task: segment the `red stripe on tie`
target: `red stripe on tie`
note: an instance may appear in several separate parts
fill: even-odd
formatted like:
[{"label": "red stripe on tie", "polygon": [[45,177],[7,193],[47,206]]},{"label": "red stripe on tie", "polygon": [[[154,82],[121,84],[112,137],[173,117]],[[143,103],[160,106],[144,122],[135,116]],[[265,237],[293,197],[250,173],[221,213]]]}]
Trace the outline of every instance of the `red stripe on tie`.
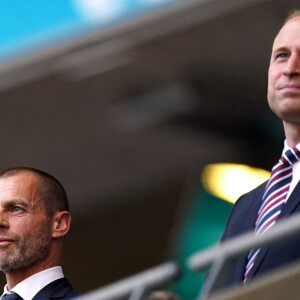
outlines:
[{"label": "red stripe on tie", "polygon": [[[266,186],[265,192],[263,196],[263,201],[258,213],[257,219],[255,225],[255,233],[258,235],[262,234],[271,228],[275,223],[281,212],[282,206],[286,200],[292,176],[292,164],[298,160],[300,156],[300,151],[296,147],[286,151],[277,164],[273,167],[271,176]],[[244,283],[246,282],[255,262],[258,255],[261,249],[252,249],[249,254],[247,266],[245,268],[244,279]],[[268,215],[272,215],[268,218],[267,217]]]},{"label": "red stripe on tie", "polygon": [[281,201],[285,200],[286,196],[287,195],[284,195],[278,199],[271,204],[270,205],[266,205],[266,207],[261,212],[258,217],[256,223],[259,224],[261,220],[266,214],[265,212],[269,210],[270,209],[271,211],[271,208]]},{"label": "red stripe on tie", "polygon": [[299,152],[298,148],[294,147],[293,149],[295,152],[299,160],[300,154],[300,150]]},{"label": "red stripe on tie", "polygon": [[[276,221],[279,215],[280,214],[272,216],[271,220],[270,218],[268,222],[263,225],[263,227],[259,227],[259,230],[258,228],[257,233],[260,232],[264,231],[264,229],[268,227],[272,222]],[[281,212],[280,210],[279,214]]]},{"label": "red stripe on tie", "polygon": [[269,183],[267,188],[276,180],[282,177],[291,173],[291,169],[289,169],[287,170],[277,174],[272,178],[271,179]]},{"label": "red stripe on tie", "polygon": [[[288,186],[282,190],[279,191],[271,196],[270,194],[267,198],[268,200],[264,202],[261,208],[260,209],[259,214],[261,214],[261,212],[270,201],[271,201],[285,192],[288,192],[289,188],[289,186]],[[271,198],[268,198],[269,197]]]}]

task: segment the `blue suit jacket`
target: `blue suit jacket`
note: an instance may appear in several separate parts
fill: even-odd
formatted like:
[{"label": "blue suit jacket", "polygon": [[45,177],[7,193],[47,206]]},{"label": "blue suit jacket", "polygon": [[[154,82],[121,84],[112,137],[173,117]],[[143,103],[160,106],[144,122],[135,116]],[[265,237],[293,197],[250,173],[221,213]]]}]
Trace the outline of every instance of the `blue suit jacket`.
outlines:
[{"label": "blue suit jacket", "polygon": [[[257,216],[258,211],[262,203],[262,197],[266,186],[266,182],[254,190],[242,196],[236,203],[227,222],[227,225],[222,238],[222,241],[224,241],[250,231],[254,231],[254,226]],[[300,258],[300,237],[296,237],[262,249],[261,250],[251,271],[248,278],[249,279],[253,278],[273,269],[282,266]],[[277,221],[278,222],[294,213],[300,212],[300,183],[298,183],[285,204]],[[247,262],[247,255],[244,255],[236,260],[233,264],[230,276],[228,281],[228,285],[234,284],[242,282],[246,264]]]},{"label": "blue suit jacket", "polygon": [[36,300],[63,299],[72,299],[80,295],[80,294],[73,290],[72,286],[66,278],[62,278],[52,282],[46,286],[35,295],[32,300]]}]

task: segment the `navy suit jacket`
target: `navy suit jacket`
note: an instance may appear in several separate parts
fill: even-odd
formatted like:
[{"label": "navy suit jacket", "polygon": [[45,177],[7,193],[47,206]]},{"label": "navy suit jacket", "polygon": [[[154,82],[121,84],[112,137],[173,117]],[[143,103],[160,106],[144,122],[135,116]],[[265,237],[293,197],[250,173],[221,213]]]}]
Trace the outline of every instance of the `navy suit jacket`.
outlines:
[{"label": "navy suit jacket", "polygon": [[62,278],[52,282],[46,286],[35,295],[32,300],[40,300],[59,299],[72,299],[80,295],[80,294],[73,290],[72,286],[66,278]]},{"label": "navy suit jacket", "polygon": [[[262,197],[266,186],[266,182],[254,190],[240,197],[234,206],[230,216],[227,222],[227,225],[222,238],[222,242],[229,239],[245,233],[254,230],[254,226],[257,216],[258,211],[262,203]],[[247,279],[251,279],[275,268],[292,262],[300,258],[300,237],[295,237],[273,245],[266,248],[262,248],[250,273]],[[298,183],[289,197],[280,214],[277,222],[295,213],[300,212],[300,183]],[[243,281],[243,277],[247,260],[247,254],[237,259],[233,264],[231,272],[228,282],[228,285],[239,283]]]}]

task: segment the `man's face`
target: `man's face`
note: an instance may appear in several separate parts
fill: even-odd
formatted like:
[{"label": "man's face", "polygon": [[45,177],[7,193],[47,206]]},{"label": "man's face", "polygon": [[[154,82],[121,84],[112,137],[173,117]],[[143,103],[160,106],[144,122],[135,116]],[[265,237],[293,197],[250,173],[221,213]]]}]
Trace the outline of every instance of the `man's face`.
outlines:
[{"label": "man's face", "polygon": [[269,70],[268,97],[268,101],[271,109],[285,122],[292,123],[300,123],[300,17],[296,17],[284,25],[275,39],[273,46]]},{"label": "man's face", "polygon": [[52,232],[51,223],[46,216],[44,204],[40,198],[37,189],[38,179],[29,173],[20,173],[22,174],[0,179],[0,269],[6,273],[17,271],[23,271],[28,269],[36,263],[45,259],[49,253],[52,239]]}]

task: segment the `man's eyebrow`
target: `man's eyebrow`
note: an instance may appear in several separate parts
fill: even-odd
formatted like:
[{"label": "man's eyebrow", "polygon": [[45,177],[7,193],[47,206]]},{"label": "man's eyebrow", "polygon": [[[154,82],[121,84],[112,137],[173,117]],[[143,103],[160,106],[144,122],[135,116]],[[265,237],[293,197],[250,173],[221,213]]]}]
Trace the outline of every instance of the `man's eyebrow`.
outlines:
[{"label": "man's eyebrow", "polygon": [[287,47],[283,46],[279,46],[281,47],[274,48],[272,51],[272,53],[275,53],[283,51],[287,51]]},{"label": "man's eyebrow", "polygon": [[28,203],[27,203],[23,200],[22,199],[14,198],[15,199],[11,199],[4,201],[4,205],[8,206],[21,205],[25,207],[28,207]]}]

